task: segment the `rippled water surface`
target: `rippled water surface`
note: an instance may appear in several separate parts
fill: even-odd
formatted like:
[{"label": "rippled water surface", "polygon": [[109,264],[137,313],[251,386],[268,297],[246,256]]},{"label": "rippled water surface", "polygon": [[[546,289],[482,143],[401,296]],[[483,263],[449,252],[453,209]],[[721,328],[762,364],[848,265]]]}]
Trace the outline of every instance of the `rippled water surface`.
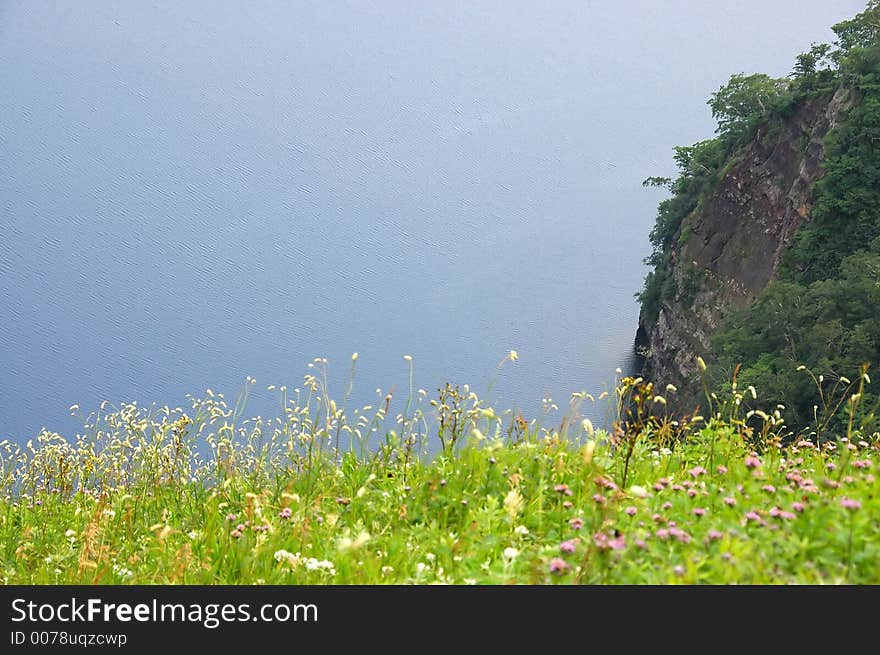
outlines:
[{"label": "rippled water surface", "polygon": [[258,378],[252,412],[270,412],[269,382],[296,387],[314,356],[328,358],[333,395],[346,391],[351,352],[360,352],[353,393],[357,401],[369,402],[379,386],[404,402],[409,379],[405,353],[414,356],[416,385],[432,392],[447,380],[485,390],[505,352],[516,348],[520,360],[503,365],[492,392],[500,404],[535,416],[548,395],[564,406],[571,391],[600,392],[620,367],[629,368],[637,315],[633,293],[640,287],[658,193],[639,184],[648,175],[671,173],[671,147],[709,136],[713,127],[704,99],[735,71],[786,74],[796,53],[830,37],[826,26],[859,10],[862,2],[509,2],[126,2],[44,3],[19,0],[0,3],[0,435],[24,441],[43,426],[68,433],[76,427],[67,406],[95,409],[101,400],[183,405],[186,393],[212,388],[233,396],[248,374]]}]

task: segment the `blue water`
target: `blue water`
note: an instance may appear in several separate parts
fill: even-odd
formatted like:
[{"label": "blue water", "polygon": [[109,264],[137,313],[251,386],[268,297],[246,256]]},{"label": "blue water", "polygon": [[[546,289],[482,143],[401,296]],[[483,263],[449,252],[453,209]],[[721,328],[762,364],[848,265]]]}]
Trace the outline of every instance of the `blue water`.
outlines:
[{"label": "blue water", "polygon": [[[75,402],[87,413],[103,400],[184,405],[186,392],[202,394],[207,386],[233,397],[248,374],[258,379],[251,412],[267,414],[274,405],[266,384],[299,385],[313,357],[328,358],[332,395],[344,394],[352,352],[358,351],[354,398],[365,403],[392,387],[402,408],[408,383],[407,353],[415,358],[415,385],[432,393],[447,380],[485,391],[499,361],[514,348],[520,360],[503,365],[492,392],[497,403],[536,417],[548,395],[564,408],[571,391],[601,392],[619,367],[630,369],[638,308],[632,295],[641,285],[658,192],[639,185],[647,175],[671,173],[671,147],[711,136],[713,124],[704,100],[733,72],[759,70],[783,76],[811,40],[829,40],[828,25],[860,10],[861,2],[742,2],[722,7],[686,2],[247,2],[126,2],[48,3],[6,0],[0,11],[0,436],[24,441],[44,426],[70,435],[78,425],[67,410]],[[586,412],[601,421],[605,406]]]}]

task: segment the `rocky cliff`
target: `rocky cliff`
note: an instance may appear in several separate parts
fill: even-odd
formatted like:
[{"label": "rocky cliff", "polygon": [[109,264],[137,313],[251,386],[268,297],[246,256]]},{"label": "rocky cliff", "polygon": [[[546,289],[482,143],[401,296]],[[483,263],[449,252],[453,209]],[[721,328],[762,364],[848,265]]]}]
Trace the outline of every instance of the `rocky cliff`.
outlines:
[{"label": "rocky cliff", "polygon": [[772,119],[760,128],[753,139],[731,157],[712,190],[680,226],[673,243],[669,266],[677,291],[663,303],[655,321],[641,315],[636,344],[645,361],[644,374],[662,387],[672,382],[680,391],[669,399],[676,410],[685,411],[695,409],[701,388],[696,356],[707,357],[711,336],[732,312],[749,306],[777,273],[784,254],[799,227],[811,219],[812,187],[823,176],[824,137],[840,120],[851,103],[851,94],[842,88],[831,94],[802,102],[788,117]]}]

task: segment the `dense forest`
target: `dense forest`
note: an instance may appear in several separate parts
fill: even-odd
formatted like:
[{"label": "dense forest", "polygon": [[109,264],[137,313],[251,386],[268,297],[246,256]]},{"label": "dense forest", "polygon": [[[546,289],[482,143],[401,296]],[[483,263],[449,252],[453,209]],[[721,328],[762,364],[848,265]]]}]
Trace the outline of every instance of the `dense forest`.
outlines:
[{"label": "dense forest", "polygon": [[[872,0],[861,14],[833,26],[834,44],[816,44],[799,56],[789,77],[777,80],[762,74],[732,76],[729,82],[712,95],[708,103],[718,123],[717,137],[675,149],[678,178],[648,178],[643,184],[666,187],[673,195],[660,203],[656,223],[650,235],[654,251],[646,261],[651,267],[640,295],[643,320],[655,321],[662,305],[672,297],[688,293],[672,276],[675,249],[690,238],[687,217],[696,211],[759,128],[772,128],[807,102],[845,90],[852,101],[841,122],[825,137],[824,173],[812,190],[812,216],[798,230],[775,277],[748,308],[733,313],[714,334],[708,358],[711,385],[719,391],[736,379],[741,389],[751,385],[760,390],[762,406],[770,402],[784,405],[786,422],[794,429],[828,429],[852,414],[869,428],[879,401],[863,374],[880,360],[880,1]],[[842,403],[851,403],[853,412],[838,412]]]}]

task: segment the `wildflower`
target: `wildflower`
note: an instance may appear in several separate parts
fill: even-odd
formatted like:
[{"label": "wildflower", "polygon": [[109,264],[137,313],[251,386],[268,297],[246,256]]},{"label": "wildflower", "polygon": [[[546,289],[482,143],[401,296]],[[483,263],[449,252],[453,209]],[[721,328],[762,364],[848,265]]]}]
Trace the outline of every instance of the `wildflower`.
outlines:
[{"label": "wildflower", "polygon": [[756,512],[754,511],[750,511],[745,514],[746,521],[753,521],[757,522],[761,520],[761,519],[760,515]]},{"label": "wildflower", "polygon": [[779,517],[785,520],[791,520],[797,517],[794,513],[786,511],[781,511],[779,515]]},{"label": "wildflower", "polygon": [[674,491],[683,491],[685,487],[679,484],[675,484],[670,488]]},{"label": "wildflower", "polygon": [[649,495],[647,490],[643,487],[638,485],[634,485],[630,488],[629,492],[632,496],[640,498],[645,498]]},{"label": "wildflower", "polygon": [[234,521],[237,517],[237,515],[233,513],[230,513],[226,515],[226,521]]},{"label": "wildflower", "polygon": [[623,511],[629,516],[634,516],[637,512],[637,508],[633,506],[629,506]]},{"label": "wildflower", "polygon": [[562,507],[565,509],[570,509],[572,506],[573,508],[573,503],[570,501],[567,500],[563,502]]},{"label": "wildflower", "polygon": [[572,496],[573,492],[566,484],[558,484],[554,486],[554,491],[561,494]]},{"label": "wildflower", "polygon": [[769,514],[770,516],[775,518],[779,516],[781,512],[781,511],[778,507],[774,506],[769,510]]},{"label": "wildflower", "polygon": [[676,565],[673,569],[674,574],[679,577],[684,575],[685,571],[684,567],[681,565]]},{"label": "wildflower", "polygon": [[625,549],[626,545],[625,536],[621,534],[621,535],[609,541],[608,544],[612,550],[619,551]]},{"label": "wildflower", "polygon": [[762,489],[766,492],[771,494],[776,492],[776,488],[772,485],[768,484],[762,487]]},{"label": "wildflower", "polygon": [[517,489],[514,488],[509,491],[505,497],[503,504],[504,508],[511,520],[517,517],[524,507],[524,499]]},{"label": "wildflower", "polygon": [[697,507],[693,509],[694,516],[695,515],[701,517],[705,515],[707,510],[705,508]]},{"label": "wildflower", "polygon": [[715,470],[719,473],[717,474],[723,475],[727,473],[728,471],[727,467],[723,465],[718,465]]},{"label": "wildflower", "polygon": [[292,567],[299,565],[300,561],[300,554],[298,553],[294,554],[282,549],[275,552],[274,555],[275,562],[285,563]]},{"label": "wildflower", "polygon": [[652,520],[657,523],[664,523],[666,520],[663,516],[658,513],[654,513],[652,516]]},{"label": "wildflower", "polygon": [[691,537],[688,533],[676,527],[671,527],[668,531],[669,535],[675,538],[680,542],[685,544],[690,543]]},{"label": "wildflower", "polygon": [[689,489],[687,493],[688,497],[692,498],[696,496],[699,493],[694,489]]},{"label": "wildflower", "polygon": [[665,501],[661,507],[664,511],[672,508],[673,506],[672,502],[667,501],[666,503]]},{"label": "wildflower", "polygon": [[576,551],[576,543],[572,540],[568,540],[560,543],[559,550],[563,553],[572,553]]},{"label": "wildflower", "polygon": [[311,571],[325,571],[331,575],[335,575],[336,572],[334,564],[328,560],[318,560],[315,558],[308,558],[305,563],[306,570]]},{"label": "wildflower", "polygon": [[514,530],[515,534],[522,536],[528,535],[529,534],[529,530],[523,525],[518,525]]},{"label": "wildflower", "polygon": [[592,498],[594,502],[595,502],[600,505],[604,505],[606,501],[606,499],[603,495],[596,493],[598,494],[594,494]]},{"label": "wildflower", "polygon": [[279,513],[279,517],[283,519],[288,519],[290,518],[292,514],[292,510],[288,507],[284,507]]},{"label": "wildflower", "polygon": [[602,476],[601,476],[595,480],[596,484],[603,488],[613,491],[618,491],[618,486],[611,480]]},{"label": "wildflower", "polygon": [[826,464],[826,468],[830,471],[834,471],[836,468],[836,466],[834,462],[829,462]]},{"label": "wildflower", "polygon": [[841,506],[848,510],[852,510],[853,511],[857,510],[861,507],[861,503],[858,501],[847,497],[843,497],[840,501]]},{"label": "wildflower", "polygon": [[236,529],[230,533],[230,536],[236,539],[240,538],[242,536],[242,532],[240,530]]},{"label": "wildflower", "polygon": [[670,532],[667,528],[661,528],[656,531],[656,536],[660,539],[665,541],[669,538]]},{"label": "wildflower", "polygon": [[746,467],[750,469],[755,469],[761,465],[760,461],[756,455],[753,454],[746,457],[744,462]]},{"label": "wildflower", "polygon": [[519,550],[513,547],[506,547],[503,552],[502,555],[505,560],[509,562],[514,560],[520,554]]},{"label": "wildflower", "polygon": [[570,568],[566,562],[560,558],[554,558],[550,560],[549,566],[551,574],[562,574]]},{"label": "wildflower", "polygon": [[663,490],[664,489],[663,485],[658,482],[653,485],[653,489],[658,492]]},{"label": "wildflower", "polygon": [[696,478],[703,475],[707,472],[705,468],[701,466],[697,466],[688,471],[692,477]]},{"label": "wildflower", "polygon": [[868,460],[856,460],[852,463],[854,467],[859,469],[868,468],[871,466],[871,462]]},{"label": "wildflower", "polygon": [[801,502],[796,502],[794,503],[793,503],[792,507],[796,512],[800,513],[804,511],[805,509],[805,505]]},{"label": "wildflower", "polygon": [[724,536],[723,533],[717,530],[713,529],[707,533],[707,538],[709,542],[721,539]]},{"label": "wildflower", "polygon": [[636,539],[634,543],[634,545],[638,548],[643,550],[647,548],[647,545],[645,541],[641,539]]},{"label": "wildflower", "polygon": [[569,521],[570,527],[575,530],[581,530],[584,524],[583,519],[579,517],[575,517]]}]

